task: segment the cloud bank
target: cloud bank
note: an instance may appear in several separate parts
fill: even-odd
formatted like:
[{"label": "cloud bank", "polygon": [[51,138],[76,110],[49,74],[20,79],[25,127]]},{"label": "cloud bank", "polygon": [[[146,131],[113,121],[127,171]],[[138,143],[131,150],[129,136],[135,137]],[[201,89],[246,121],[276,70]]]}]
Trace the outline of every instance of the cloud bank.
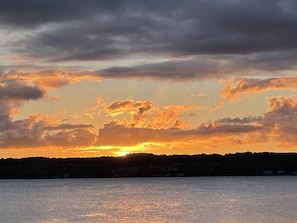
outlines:
[{"label": "cloud bank", "polygon": [[[116,1],[99,1],[87,0],[83,2],[77,0],[61,1],[55,0],[37,1],[29,0],[25,2],[15,0],[9,1],[3,0],[0,4],[0,22],[3,32],[11,32],[12,38],[3,40],[2,47],[5,53],[24,58],[31,64],[45,63],[57,66],[74,61],[100,61],[113,60],[117,58],[146,57],[162,56],[164,61],[157,63],[148,63],[140,65],[113,66],[109,68],[97,70],[100,76],[118,78],[126,77],[176,79],[180,80],[195,78],[215,78],[233,74],[241,75],[255,73],[287,71],[296,70],[297,46],[295,29],[297,22],[296,10],[297,6],[296,2],[292,0],[279,1],[275,0],[269,1],[256,0],[250,1],[191,1],[163,0],[156,2],[130,0]],[[166,58],[175,59],[174,61],[165,61]]]},{"label": "cloud bank", "polygon": [[289,97],[271,97],[269,100],[269,109],[265,112],[258,116],[252,116],[231,118],[227,117],[203,123],[195,127],[191,127],[190,123],[187,123],[186,118],[191,116],[190,112],[196,111],[205,108],[194,105],[170,105],[163,107],[158,107],[149,101],[117,100],[108,104],[101,99],[97,100],[98,105],[92,108],[100,110],[111,117],[97,132],[92,124],[74,124],[64,123],[64,119],[65,111],[60,111],[51,115],[39,113],[33,114],[26,119],[18,120],[13,120],[12,108],[9,104],[2,102],[0,112],[1,110],[0,121],[1,125],[0,142],[1,148],[49,148],[53,147],[58,148],[82,148],[91,146],[98,149],[107,147],[117,151],[117,148],[135,147],[146,144],[159,145],[167,145],[167,148],[175,148],[186,144],[191,147],[200,146],[208,147],[231,146],[257,145],[269,142],[274,143],[283,148],[291,148],[297,145],[297,138],[295,133],[297,129],[296,121],[297,107],[297,101]]}]

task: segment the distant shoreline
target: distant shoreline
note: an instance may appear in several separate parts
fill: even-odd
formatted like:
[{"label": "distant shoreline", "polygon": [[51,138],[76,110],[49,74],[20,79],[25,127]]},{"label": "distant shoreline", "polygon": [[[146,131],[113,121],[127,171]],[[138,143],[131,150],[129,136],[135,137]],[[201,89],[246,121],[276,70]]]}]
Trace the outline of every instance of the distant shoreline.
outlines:
[{"label": "distant shoreline", "polygon": [[263,176],[286,175],[297,175],[297,153],[270,153],[266,152],[260,153],[253,153],[248,152],[222,155],[217,154],[205,155],[206,154],[192,155],[171,155],[135,154],[131,154],[124,157],[109,157],[87,158],[50,158],[38,157],[15,159],[10,158],[4,159],[0,159],[0,179],[43,179],[66,178],[105,178],[128,177],[179,177],[202,176]]}]

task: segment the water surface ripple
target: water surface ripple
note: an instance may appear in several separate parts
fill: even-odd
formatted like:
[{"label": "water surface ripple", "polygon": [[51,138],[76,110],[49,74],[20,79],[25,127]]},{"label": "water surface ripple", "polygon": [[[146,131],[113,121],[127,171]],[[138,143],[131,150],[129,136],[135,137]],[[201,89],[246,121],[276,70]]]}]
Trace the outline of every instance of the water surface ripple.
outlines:
[{"label": "water surface ripple", "polygon": [[297,221],[297,176],[286,176],[278,177],[215,177],[171,178],[125,178],[103,179],[62,179],[40,180],[0,180],[0,222],[7,223],[70,223],[127,222],[136,223],[153,222],[160,223],[203,222],[226,223],[264,223],[292,223]]}]

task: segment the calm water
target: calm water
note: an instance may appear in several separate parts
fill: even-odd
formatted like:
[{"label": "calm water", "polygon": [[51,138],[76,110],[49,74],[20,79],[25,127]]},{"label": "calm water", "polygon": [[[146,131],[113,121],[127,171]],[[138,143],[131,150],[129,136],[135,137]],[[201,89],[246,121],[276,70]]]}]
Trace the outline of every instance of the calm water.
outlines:
[{"label": "calm water", "polygon": [[169,222],[210,222],[231,223],[235,222],[250,223],[254,222],[285,223],[297,221],[297,177],[285,177],[214,177],[192,178],[136,178],[102,179],[68,179],[46,180],[0,180],[0,223],[72,223],[85,222],[89,223],[96,222]]}]

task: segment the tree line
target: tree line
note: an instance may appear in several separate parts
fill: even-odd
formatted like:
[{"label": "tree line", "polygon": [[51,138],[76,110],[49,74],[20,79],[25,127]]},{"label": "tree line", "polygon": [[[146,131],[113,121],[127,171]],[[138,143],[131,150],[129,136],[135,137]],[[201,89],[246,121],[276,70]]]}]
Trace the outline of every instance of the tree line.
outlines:
[{"label": "tree line", "polygon": [[146,154],[142,153],[138,154],[131,154],[124,157],[108,157],[86,158],[53,158],[37,157],[17,159],[7,158],[9,159],[0,159],[0,179],[25,179],[70,178],[82,178],[86,177],[90,178],[109,177],[166,177],[199,176],[252,176],[275,175],[297,175],[297,153],[253,153],[247,152],[245,153],[240,153],[221,155],[217,154],[205,155],[207,154],[191,155],[162,155]]}]

